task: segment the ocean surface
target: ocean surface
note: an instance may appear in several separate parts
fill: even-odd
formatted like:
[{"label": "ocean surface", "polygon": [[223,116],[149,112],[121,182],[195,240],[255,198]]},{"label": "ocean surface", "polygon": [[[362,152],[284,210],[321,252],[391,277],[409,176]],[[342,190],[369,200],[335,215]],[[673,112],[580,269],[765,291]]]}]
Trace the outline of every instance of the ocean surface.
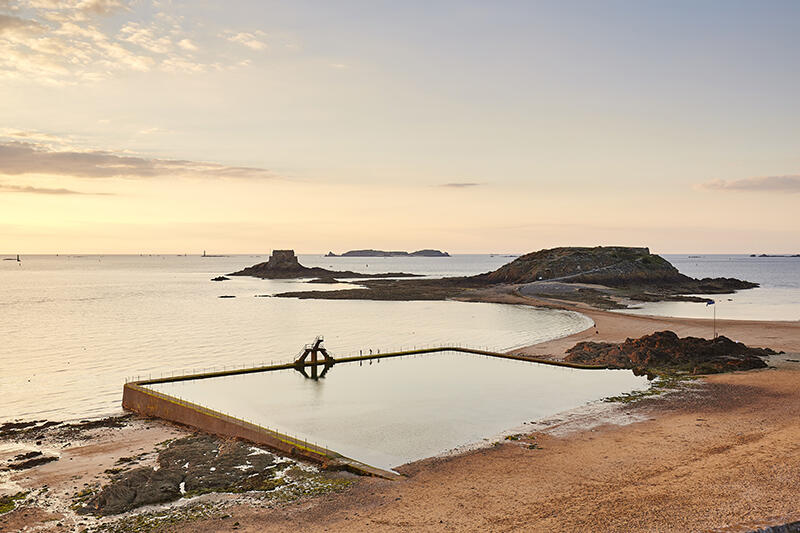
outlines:
[{"label": "ocean surface", "polygon": [[[214,283],[209,279],[266,260],[267,256],[246,255],[223,257],[175,256],[22,256],[22,262],[0,260],[0,420],[69,419],[101,416],[119,413],[122,386],[126,378],[291,360],[315,335],[323,335],[333,355],[452,343],[503,350],[570,334],[590,326],[589,318],[573,313],[503,305],[454,302],[390,302],[299,300],[255,296],[302,289],[329,290],[340,286],[241,277]],[[800,258],[751,258],[747,256],[692,256],[665,256],[686,274],[694,276],[731,276],[763,283],[761,288],[715,297],[718,318],[800,320]],[[303,265],[368,272],[406,271],[429,276],[469,275],[490,271],[512,260],[514,256],[460,255],[448,258],[327,258],[320,255],[304,255],[299,257]],[[626,312],[684,316],[711,317],[712,308],[699,303],[659,303]]]},{"label": "ocean surface", "polygon": [[696,318],[712,318],[715,311],[717,319],[776,320],[800,321],[800,257],[751,257],[747,255],[694,255],[662,255],[683,273],[695,278],[712,277],[731,277],[759,283],[761,287],[739,291],[733,294],[697,295],[713,299],[716,303],[710,307],[703,303],[681,302],[664,302],[644,303],[637,305],[638,309],[631,309],[620,311],[626,313]]},{"label": "ocean surface", "polygon": [[[255,296],[294,290],[337,288],[304,282],[236,277],[224,282],[213,282],[209,279],[266,260],[267,256],[201,257],[197,256],[24,256],[21,263],[0,260],[0,421],[42,419],[59,420],[101,416],[120,412],[121,391],[126,377],[159,375],[291,360],[317,335],[324,335],[331,354],[353,354],[371,349],[386,351],[398,348],[452,343],[503,350],[570,334],[592,325],[588,318],[574,313],[492,304],[452,302],[393,302],[298,300]],[[468,275],[492,270],[513,259],[500,256],[459,256],[448,258],[325,258],[321,256],[299,256],[303,265],[369,272],[405,271],[433,276]]]}]

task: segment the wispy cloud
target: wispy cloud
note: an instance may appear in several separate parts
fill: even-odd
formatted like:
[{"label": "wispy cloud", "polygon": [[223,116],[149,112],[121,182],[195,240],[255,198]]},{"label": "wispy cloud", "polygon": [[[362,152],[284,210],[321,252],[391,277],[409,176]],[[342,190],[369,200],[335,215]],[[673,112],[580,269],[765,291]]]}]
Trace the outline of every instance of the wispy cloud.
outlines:
[{"label": "wispy cloud", "polygon": [[[141,2],[129,0],[0,0],[0,78],[55,85],[65,85],[102,80],[129,71],[145,72],[154,71],[196,73],[240,67],[244,52],[236,53],[214,51],[214,47],[198,46],[193,34],[186,29],[184,18],[158,9],[152,14],[132,10],[141,6]],[[263,32],[230,31],[219,37],[255,50],[267,49]]]},{"label": "wispy cloud", "polygon": [[254,50],[263,50],[267,48],[267,44],[263,41],[263,37],[267,34],[261,31],[257,31],[252,33],[244,32],[234,33],[230,32],[225,34],[227,39],[232,42],[240,44]]},{"label": "wispy cloud", "polygon": [[24,193],[50,195],[94,195],[105,196],[112,195],[112,193],[98,193],[84,192],[63,188],[46,188],[23,185],[4,184],[0,183],[0,193]]},{"label": "wispy cloud", "polygon": [[479,186],[482,184],[475,182],[454,182],[450,183],[440,184],[441,187],[450,188],[467,188]]},{"label": "wispy cloud", "polygon": [[781,176],[773,176],[757,177],[734,180],[725,180],[717,179],[701,184],[700,187],[704,189],[729,191],[766,192],[800,193],[800,175],[783,175]]},{"label": "wispy cloud", "polygon": [[151,178],[171,176],[263,179],[276,177],[271,171],[261,168],[232,166],[209,162],[150,158],[142,156],[96,150],[92,151],[56,150],[43,145],[26,142],[13,141],[0,143],[0,175],[20,175],[33,174],[67,176],[86,178]]},{"label": "wispy cloud", "polygon": [[197,51],[198,49],[197,45],[194,44],[190,39],[186,38],[181,40],[177,43],[179,47],[185,50],[192,51]]}]

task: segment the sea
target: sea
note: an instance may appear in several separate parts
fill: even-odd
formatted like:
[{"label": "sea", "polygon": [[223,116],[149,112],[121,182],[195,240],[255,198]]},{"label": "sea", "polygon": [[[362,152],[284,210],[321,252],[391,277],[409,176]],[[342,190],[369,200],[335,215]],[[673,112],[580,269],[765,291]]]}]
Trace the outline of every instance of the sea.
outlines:
[{"label": "sea", "polygon": [[698,295],[713,300],[714,304],[687,302],[654,302],[638,304],[635,309],[625,309],[624,313],[693,318],[712,318],[715,313],[718,319],[800,321],[800,257],[783,256],[765,257],[746,255],[711,255],[694,254],[690,255],[662,255],[681,272],[694,278],[715,277],[729,277],[760,283],[758,288],[743,290],[732,294]]},{"label": "sea", "polygon": [[[45,419],[66,421],[118,414],[124,380],[293,360],[304,345],[321,334],[333,356],[448,344],[504,350],[565,336],[591,327],[591,319],[577,313],[500,304],[453,302],[396,302],[284,299],[271,296],[280,292],[302,290],[331,290],[352,285],[322,285],[293,280],[263,280],[241,276],[215,283],[210,279],[267,260],[267,255],[200,256],[152,255],[33,255],[0,262],[0,421]],[[762,283],[761,288],[717,297],[717,318],[800,320],[800,258],[753,258],[746,256],[665,256],[690,276],[730,276]],[[371,273],[404,271],[431,277],[477,274],[495,269],[515,258],[508,255],[455,255],[451,257],[349,258],[300,255],[304,265]],[[647,304],[628,312],[683,316],[706,316],[711,312],[706,305],[687,303]],[[572,404],[586,400],[576,396]]]}]

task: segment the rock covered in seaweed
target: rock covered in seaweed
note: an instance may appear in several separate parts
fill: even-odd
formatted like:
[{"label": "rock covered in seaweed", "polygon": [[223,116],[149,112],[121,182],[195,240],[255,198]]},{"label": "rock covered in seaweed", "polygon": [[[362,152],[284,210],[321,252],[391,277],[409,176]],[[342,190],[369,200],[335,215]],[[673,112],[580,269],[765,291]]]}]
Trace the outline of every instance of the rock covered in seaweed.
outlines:
[{"label": "rock covered in seaweed", "polygon": [[632,369],[638,374],[665,372],[688,372],[694,374],[703,374],[762,368],[768,366],[761,358],[777,353],[769,348],[752,348],[723,336],[712,339],[692,337],[679,338],[673,331],[661,331],[635,339],[628,338],[624,343],[588,342],[580,342],[567,351],[566,361],[585,364],[611,365],[611,367]]}]

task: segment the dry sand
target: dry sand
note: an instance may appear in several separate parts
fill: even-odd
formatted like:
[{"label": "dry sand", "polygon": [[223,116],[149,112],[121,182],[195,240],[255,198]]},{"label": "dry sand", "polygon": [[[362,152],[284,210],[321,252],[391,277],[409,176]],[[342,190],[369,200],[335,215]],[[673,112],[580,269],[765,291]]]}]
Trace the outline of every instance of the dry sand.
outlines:
[{"label": "dry sand", "polygon": [[[717,321],[719,333],[749,344],[790,352],[769,361],[778,368],[708,377],[688,391],[627,406],[605,404],[600,408],[535,426],[536,431],[519,440],[446,458],[429,459],[402,468],[408,479],[397,482],[366,478],[344,493],[317,497],[272,509],[255,507],[246,501],[226,505],[225,518],[195,520],[168,527],[168,531],[194,532],[231,531],[235,522],[237,531],[746,531],[761,526],[800,520],[800,365],[786,359],[800,360],[800,322]],[[106,432],[97,439],[62,450],[62,460],[20,474],[15,481],[21,486],[34,487],[46,483],[65,493],[102,478],[102,471],[122,456],[131,454],[184,431],[152,421]],[[680,335],[711,336],[711,323],[705,320],[622,315],[568,303],[562,306],[580,311],[593,318],[598,328],[519,351],[540,356],[562,357],[564,350],[583,340],[618,341],[669,328]],[[56,516],[28,507],[0,517],[0,531],[13,531],[25,524],[55,530]],[[513,303],[554,303],[498,293],[484,296],[485,300]],[[602,423],[606,420],[632,422],[625,425]]]}]

